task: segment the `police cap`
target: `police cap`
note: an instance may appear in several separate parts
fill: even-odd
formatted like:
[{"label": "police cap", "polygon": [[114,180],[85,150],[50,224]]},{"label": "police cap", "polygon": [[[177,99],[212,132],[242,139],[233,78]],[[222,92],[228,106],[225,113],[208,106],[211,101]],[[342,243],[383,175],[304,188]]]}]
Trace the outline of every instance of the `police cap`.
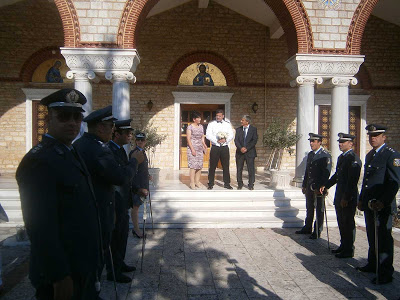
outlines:
[{"label": "police cap", "polygon": [[121,129],[121,130],[126,129],[132,129],[131,124],[132,119],[129,119],[125,120],[118,120],[114,122],[116,130]]},{"label": "police cap", "polygon": [[355,141],[353,140],[357,137],[355,136],[350,134],[342,133],[342,132],[338,134],[339,140],[338,138],[338,142]]},{"label": "police cap", "polygon": [[99,122],[108,121],[113,121],[118,120],[112,116],[112,107],[111,105],[104,108],[94,111],[84,118],[83,121],[89,123]]},{"label": "police cap", "polygon": [[62,89],[47,96],[43,98],[39,103],[46,106],[49,108],[70,108],[78,110],[84,112],[82,107],[87,101],[86,97],[79,91],[75,89],[68,88]]},{"label": "police cap", "polygon": [[322,141],[323,136],[318,134],[313,133],[309,133],[309,139],[307,140],[318,140]]},{"label": "police cap", "polygon": [[135,135],[136,140],[145,140],[146,138],[146,137],[145,133],[139,132]]},{"label": "police cap", "polygon": [[364,128],[368,131],[367,134],[378,135],[386,132],[387,128],[387,127],[381,125],[375,124],[370,124],[368,125]]}]

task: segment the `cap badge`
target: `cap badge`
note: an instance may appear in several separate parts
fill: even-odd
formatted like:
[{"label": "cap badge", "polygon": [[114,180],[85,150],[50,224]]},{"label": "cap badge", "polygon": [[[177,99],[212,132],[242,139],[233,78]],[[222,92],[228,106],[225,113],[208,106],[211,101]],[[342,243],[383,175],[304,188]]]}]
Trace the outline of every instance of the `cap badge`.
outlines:
[{"label": "cap badge", "polygon": [[79,95],[74,91],[76,90],[72,90],[72,91],[68,93],[65,97],[66,102],[69,103],[77,103],[79,99]]},{"label": "cap badge", "polygon": [[342,139],[343,138],[343,134],[341,134],[343,133],[339,134],[339,138]]},{"label": "cap badge", "polygon": [[371,131],[375,131],[376,129],[376,127],[375,126],[371,126],[370,129]]}]

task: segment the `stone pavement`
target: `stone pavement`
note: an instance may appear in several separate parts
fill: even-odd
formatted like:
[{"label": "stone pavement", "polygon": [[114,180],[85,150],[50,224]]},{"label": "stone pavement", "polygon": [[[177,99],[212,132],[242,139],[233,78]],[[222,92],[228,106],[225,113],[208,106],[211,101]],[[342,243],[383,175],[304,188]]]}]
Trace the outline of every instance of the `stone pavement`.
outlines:
[{"label": "stone pavement", "polygon": [[[132,273],[133,279],[131,284],[118,284],[119,299],[129,300],[138,299],[185,299],[192,300],[235,299],[241,300],[250,299],[346,299],[350,298],[363,299],[400,299],[400,250],[399,246],[400,234],[398,230],[394,235],[396,240],[395,253],[395,268],[394,281],[388,285],[377,286],[370,283],[373,274],[359,273],[354,267],[366,264],[367,243],[365,229],[359,227],[357,232],[355,258],[349,259],[337,259],[327,251],[326,230],[319,241],[311,240],[305,235],[294,235],[295,229],[259,229],[156,229],[154,234],[149,230],[144,259],[143,272],[140,272],[141,250],[141,241],[130,236],[128,241],[127,262],[138,266],[138,270]],[[0,299],[21,300],[33,299],[34,291],[26,277],[15,288]],[[103,281],[102,295],[104,299],[115,299],[112,282]],[[339,237],[337,228],[329,228],[332,249],[338,245]]]}]

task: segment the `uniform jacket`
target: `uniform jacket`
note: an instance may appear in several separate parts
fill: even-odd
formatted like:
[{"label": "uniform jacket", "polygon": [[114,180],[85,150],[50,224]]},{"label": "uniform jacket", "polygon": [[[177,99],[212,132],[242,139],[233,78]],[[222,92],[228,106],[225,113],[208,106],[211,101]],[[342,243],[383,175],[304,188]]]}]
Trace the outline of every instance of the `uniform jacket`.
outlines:
[{"label": "uniform jacket", "polygon": [[83,136],[74,142],[74,147],[78,149],[84,160],[91,175],[98,205],[102,224],[102,229],[104,233],[112,231],[114,226],[114,210],[115,192],[114,185],[121,186],[130,182],[136,170],[137,166],[136,160],[131,160],[127,166],[120,166],[114,157],[114,155],[107,145],[101,142],[95,135],[85,132]]},{"label": "uniform jacket", "polygon": [[[243,126],[238,127],[236,130],[235,140],[235,144],[237,148],[236,151],[236,155],[244,155],[247,157],[256,157],[257,155],[255,146],[256,146],[258,140],[257,129],[256,127],[249,125],[247,132],[245,144],[244,141],[244,133]],[[239,150],[243,147],[247,147],[247,152],[243,153]]]},{"label": "uniform jacket", "polygon": [[16,177],[19,187],[23,217],[31,243],[30,272],[31,283],[36,287],[56,282],[71,274],[84,274],[95,272],[99,265],[101,252],[100,237],[100,230],[95,198],[91,185],[89,173],[82,159],[78,161],[67,147],[52,138],[44,136],[42,142],[30,150],[21,161],[16,173]]},{"label": "uniform jacket", "polygon": [[341,200],[350,201],[356,203],[358,196],[358,190],[357,186],[360,175],[361,167],[362,163],[356,153],[352,149],[344,155],[342,153],[338,158],[335,174],[330,178],[326,184],[327,189],[336,184],[336,191],[334,201],[334,205],[340,205]]},{"label": "uniform jacket", "polygon": [[366,156],[364,168],[364,176],[361,193],[360,194],[360,200],[364,209],[368,208],[368,201],[372,199],[376,199],[383,202],[384,206],[389,209],[393,205],[396,194],[398,191],[400,183],[400,153],[384,144],[384,146],[375,154],[375,150],[371,150]]},{"label": "uniform jacket", "polygon": [[314,151],[310,151],[307,158],[307,163],[303,182],[302,187],[307,189],[309,186],[311,190],[319,190],[321,186],[325,185],[329,178],[331,170],[331,156],[325,149],[321,148],[314,156]]},{"label": "uniform jacket", "polygon": [[[131,182],[129,181],[124,184],[120,186],[114,185],[115,193],[116,211],[118,209],[122,212],[128,210],[129,206],[131,194]],[[117,161],[118,165],[122,167],[128,165],[129,161],[126,153],[124,147],[118,147],[115,143],[111,141],[107,143],[109,148],[113,152],[115,160]]]},{"label": "uniform jacket", "polygon": [[[138,190],[142,188],[142,189],[146,189],[149,190],[149,178],[148,163],[148,159],[146,154],[143,150],[143,154],[145,155],[145,160],[138,166],[138,170],[132,181],[132,187],[133,197],[140,197],[138,194]],[[140,151],[140,150],[137,146],[135,149],[131,151],[131,153],[135,151]]]}]

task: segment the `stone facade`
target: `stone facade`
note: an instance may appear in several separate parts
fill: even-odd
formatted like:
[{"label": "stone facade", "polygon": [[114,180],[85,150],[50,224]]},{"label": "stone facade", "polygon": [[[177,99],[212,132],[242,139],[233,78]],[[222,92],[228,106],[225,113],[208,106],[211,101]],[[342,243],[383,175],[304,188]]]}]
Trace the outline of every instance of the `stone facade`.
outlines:
[{"label": "stone facade", "polygon": [[[197,1],[191,1],[183,5],[144,20],[136,37],[137,48],[141,61],[135,73],[138,82],[130,85],[130,107],[134,127],[151,121],[167,138],[157,150],[155,166],[168,169],[173,168],[174,144],[173,130],[174,126],[174,91],[205,91],[233,93],[231,104],[231,119],[233,127],[239,127],[242,114],[250,114],[259,133],[257,166],[264,166],[270,153],[269,149],[262,146],[262,134],[272,119],[278,117],[289,122],[296,122],[297,102],[297,88],[290,88],[289,83],[292,79],[284,65],[290,54],[286,36],[271,40],[267,28],[211,1],[207,9],[199,9]],[[55,4],[46,0],[28,0],[0,8],[0,24],[3,29],[0,41],[0,54],[3,62],[0,67],[0,172],[14,172],[25,152],[26,118],[25,95],[20,88],[60,88],[74,85],[70,84],[57,85],[30,83],[29,71],[46,59],[62,56],[57,49],[64,46],[69,36],[64,35],[62,20]],[[397,46],[400,34],[400,28],[375,17],[371,17],[365,29],[361,53],[366,55],[362,71],[357,76],[360,83],[351,93],[371,93],[367,106],[367,122],[382,123],[390,127],[388,143],[400,150],[400,129],[398,108],[400,99],[400,76],[398,72],[400,61],[400,51]],[[102,41],[106,43],[116,43],[115,31],[126,1],[65,1],[74,4],[79,20],[81,41]],[[333,48],[342,49],[352,12],[361,0],[341,0],[343,6],[336,10],[324,10],[318,1],[303,1],[314,33],[314,47],[331,48],[330,44],[324,44],[324,34],[329,34],[326,41],[333,42]],[[200,61],[216,56],[227,65],[221,69],[229,79],[228,87],[202,88],[176,87],[174,69],[191,53]],[[93,110],[112,104],[112,84],[102,76],[96,76],[101,81],[93,84]],[[284,169],[293,169],[295,157],[285,153],[282,164]],[[255,101],[259,106],[257,113],[251,112],[251,106]],[[150,99],[154,105],[150,112],[146,107]],[[331,24],[321,24],[329,19]],[[235,148],[231,148],[233,159]],[[234,167],[234,158],[230,164]],[[335,34],[340,34],[337,40]]]}]

